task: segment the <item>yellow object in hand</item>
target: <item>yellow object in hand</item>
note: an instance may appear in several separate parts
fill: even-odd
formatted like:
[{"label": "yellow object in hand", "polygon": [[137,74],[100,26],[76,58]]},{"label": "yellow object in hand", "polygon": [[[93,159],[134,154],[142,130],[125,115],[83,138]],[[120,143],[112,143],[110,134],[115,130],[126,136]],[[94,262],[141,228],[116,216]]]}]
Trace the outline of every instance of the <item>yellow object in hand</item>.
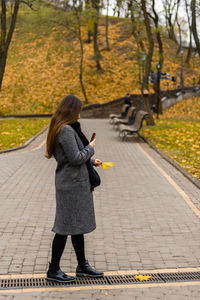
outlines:
[{"label": "yellow object in hand", "polygon": [[102,164],[101,165],[104,170],[108,170],[110,168],[108,167],[113,167],[114,165],[114,163],[112,162],[102,162]]}]

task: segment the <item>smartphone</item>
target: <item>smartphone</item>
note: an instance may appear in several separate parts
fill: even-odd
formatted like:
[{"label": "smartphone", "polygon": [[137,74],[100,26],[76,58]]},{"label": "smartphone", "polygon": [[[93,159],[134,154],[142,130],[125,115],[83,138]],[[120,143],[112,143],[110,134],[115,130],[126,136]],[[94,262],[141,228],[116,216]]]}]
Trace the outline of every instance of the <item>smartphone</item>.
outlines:
[{"label": "smartphone", "polygon": [[92,142],[96,137],[96,133],[94,132],[92,135],[90,142]]}]

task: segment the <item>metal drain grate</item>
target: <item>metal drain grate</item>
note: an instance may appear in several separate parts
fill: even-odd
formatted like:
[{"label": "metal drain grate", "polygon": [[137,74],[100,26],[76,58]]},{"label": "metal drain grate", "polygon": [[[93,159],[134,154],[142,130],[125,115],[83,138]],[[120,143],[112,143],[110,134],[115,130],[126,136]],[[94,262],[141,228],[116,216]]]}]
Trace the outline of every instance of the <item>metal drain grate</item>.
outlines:
[{"label": "metal drain grate", "polygon": [[181,282],[188,281],[200,281],[200,272],[178,272],[176,273],[160,273],[159,275],[163,280],[165,282],[176,282],[183,281]]},{"label": "metal drain grate", "polygon": [[[81,277],[77,277],[75,281],[70,283],[59,283],[48,281],[44,278],[29,278],[7,279],[0,279],[0,290],[13,289],[41,288],[42,287],[54,287],[58,286],[62,287],[71,286],[83,286],[106,285],[120,285],[139,284],[158,283],[177,282],[200,281],[200,272],[179,272],[175,273],[162,273],[138,274],[140,278],[137,278],[136,274],[122,275],[114,275],[106,276],[99,278]],[[146,276],[150,276],[148,280],[143,280]]]},{"label": "metal drain grate", "polygon": [[157,282],[163,282],[163,281],[159,276],[158,274],[143,274],[143,276],[150,276],[152,277],[148,280],[141,280],[135,277],[135,273],[134,275],[121,275],[107,276],[107,281],[108,279],[109,284],[113,285],[120,284],[129,284],[140,283]]},{"label": "metal drain grate", "polygon": [[0,289],[12,289],[31,288],[45,287],[60,286],[80,286],[101,285],[106,285],[109,283],[107,282],[106,277],[98,278],[80,277],[79,279],[78,276],[74,282],[66,283],[60,283],[49,281],[48,281],[44,278],[35,278],[15,279],[4,279],[0,280]]}]

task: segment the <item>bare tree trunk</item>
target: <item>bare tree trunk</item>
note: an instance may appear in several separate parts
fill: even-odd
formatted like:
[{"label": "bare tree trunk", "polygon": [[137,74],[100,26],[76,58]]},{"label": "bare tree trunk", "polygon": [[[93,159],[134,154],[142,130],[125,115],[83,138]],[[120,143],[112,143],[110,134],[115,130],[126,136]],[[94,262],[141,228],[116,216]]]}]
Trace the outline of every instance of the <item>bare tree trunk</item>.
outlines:
[{"label": "bare tree trunk", "polygon": [[163,46],[160,32],[159,23],[159,18],[157,13],[155,9],[155,0],[152,0],[152,8],[154,15],[155,16],[151,18],[153,19],[156,29],[156,36],[159,48],[159,63],[161,67],[161,71],[162,69],[163,63],[164,63]]},{"label": "bare tree trunk", "polygon": [[180,0],[177,0],[177,7],[176,11],[175,22],[177,23],[179,35],[179,40],[178,47],[176,55],[178,56],[182,48],[182,36],[181,25],[179,21],[179,14],[178,16],[180,5]]},{"label": "bare tree trunk", "polygon": [[83,95],[84,95],[85,103],[87,104],[89,103],[86,92],[83,81],[83,64],[84,54],[83,41],[81,31],[81,21],[80,17],[81,9],[81,2],[77,8],[77,1],[75,0],[73,0],[73,6],[77,20],[78,26],[78,37],[80,45],[81,58],[80,59],[80,67],[79,78],[82,91]]},{"label": "bare tree trunk", "polygon": [[120,17],[120,12],[122,1],[123,0],[117,0],[117,16]]},{"label": "bare tree trunk", "polygon": [[[87,43],[91,43],[92,39],[91,40],[92,34],[91,28],[90,30],[88,25],[88,34]],[[85,6],[86,10],[91,8],[91,4],[90,0],[85,0]]]},{"label": "bare tree trunk", "polygon": [[179,34],[179,43],[176,54],[178,56],[182,48],[182,37],[181,26],[178,20],[177,19],[177,23]]},{"label": "bare tree trunk", "polygon": [[192,53],[192,34],[190,30],[190,34],[189,45],[186,58],[185,62],[188,64],[190,63],[190,61]]},{"label": "bare tree trunk", "polygon": [[101,57],[98,45],[98,28],[99,12],[99,0],[92,0],[92,6],[95,10],[95,17],[94,26],[93,39],[94,51],[94,55],[96,63],[97,70],[102,70],[100,63],[100,57]]},{"label": "bare tree trunk", "polygon": [[88,36],[87,43],[91,43],[92,39],[91,40],[92,34],[91,30],[88,29]]},{"label": "bare tree trunk", "polygon": [[189,13],[187,0],[185,0],[185,5],[187,18],[188,22],[189,32],[189,47],[187,52],[186,61],[184,61],[188,64],[189,64],[192,52],[192,35],[191,20]]},{"label": "bare tree trunk", "polygon": [[169,27],[168,32],[169,38],[175,42],[176,43],[177,43],[177,39],[174,31],[174,27],[171,20],[171,14],[170,17],[168,19],[168,23]]},{"label": "bare tree trunk", "polygon": [[78,34],[80,45],[81,54],[80,65],[80,71],[79,78],[81,86],[82,91],[85,99],[85,103],[87,104],[89,103],[86,92],[83,81],[83,63],[84,53],[83,42],[81,32],[81,26],[80,19],[78,16]]},{"label": "bare tree trunk", "polygon": [[134,10],[133,1],[131,0],[129,0],[128,5],[128,9],[130,12],[132,27],[132,34],[137,44],[138,51],[140,51],[140,50],[145,53],[146,52],[143,41],[142,40],[140,36],[140,29],[139,31],[136,24],[136,20],[134,14]]},{"label": "bare tree trunk", "polygon": [[195,42],[199,56],[200,56],[200,43],[197,31],[196,16],[196,0],[191,0],[191,4],[192,18],[192,31]]},{"label": "bare tree trunk", "polygon": [[110,51],[111,50],[109,42],[108,30],[109,28],[109,19],[108,15],[109,9],[109,0],[107,0],[107,4],[106,17],[106,42],[107,50]]},{"label": "bare tree trunk", "polygon": [[173,14],[175,11],[177,4],[179,0],[178,1],[172,0],[164,0],[162,1],[163,3],[165,12],[166,26],[168,31],[168,35],[170,39],[177,43],[176,34],[175,36],[174,27],[175,21],[173,21]]},{"label": "bare tree trunk", "polygon": [[153,55],[154,45],[153,36],[151,30],[150,22],[147,11],[146,6],[146,0],[141,0],[142,8],[144,19],[144,23],[145,25],[148,42],[148,52],[146,57],[145,68],[144,84],[143,86],[144,90],[142,91],[143,95],[144,106],[145,110],[147,111],[149,115],[148,114],[147,124],[150,125],[155,125],[153,117],[151,111],[150,107],[149,98],[145,96],[144,95],[148,90],[149,80],[149,76],[151,68],[152,57]]},{"label": "bare tree trunk", "polygon": [[5,70],[7,55],[11,40],[12,40],[12,37],[16,24],[17,17],[19,8],[20,0],[15,0],[14,9],[12,13],[11,12],[11,17],[10,26],[8,32],[7,31],[7,24],[6,5],[6,0],[1,0],[1,13],[0,17],[1,21],[1,30],[0,49],[0,91],[2,87],[2,83]]}]

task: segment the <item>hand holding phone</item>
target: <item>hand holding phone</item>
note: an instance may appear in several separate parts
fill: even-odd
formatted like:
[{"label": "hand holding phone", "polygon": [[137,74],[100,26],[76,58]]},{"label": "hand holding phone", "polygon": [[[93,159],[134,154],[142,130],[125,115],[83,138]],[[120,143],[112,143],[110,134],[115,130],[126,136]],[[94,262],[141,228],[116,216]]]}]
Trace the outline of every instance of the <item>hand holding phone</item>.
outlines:
[{"label": "hand holding phone", "polygon": [[92,135],[90,142],[92,142],[94,139],[95,141],[96,135],[95,131]]},{"label": "hand holding phone", "polygon": [[90,141],[90,145],[94,148],[95,144],[96,133],[93,133],[92,137]]}]

